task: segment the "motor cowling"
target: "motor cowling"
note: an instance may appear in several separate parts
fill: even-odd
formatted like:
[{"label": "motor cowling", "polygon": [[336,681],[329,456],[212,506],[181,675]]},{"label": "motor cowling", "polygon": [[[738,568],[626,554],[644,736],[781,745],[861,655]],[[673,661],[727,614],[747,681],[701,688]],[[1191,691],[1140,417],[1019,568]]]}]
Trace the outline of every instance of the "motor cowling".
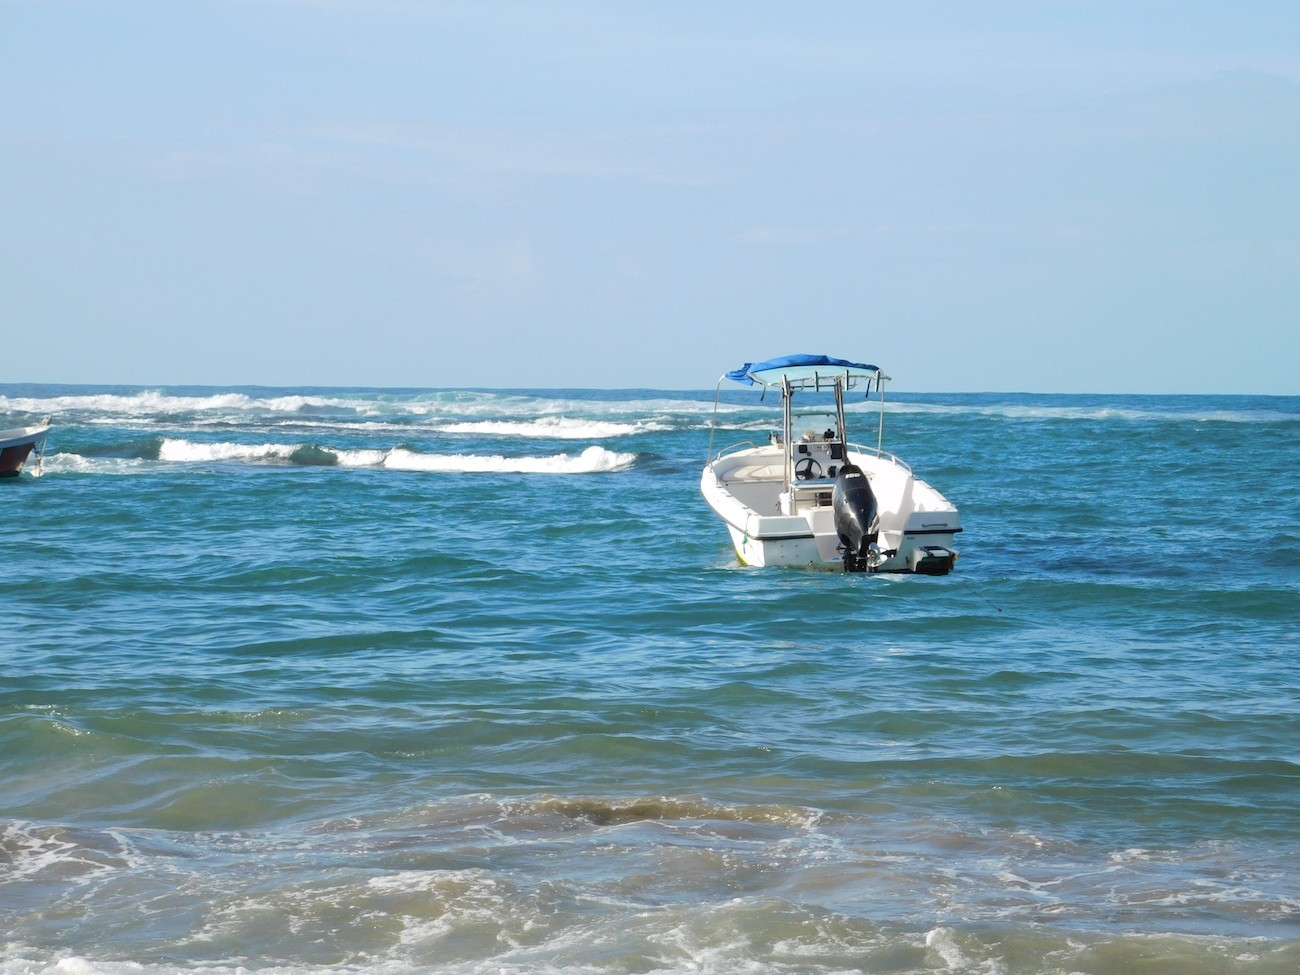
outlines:
[{"label": "motor cowling", "polygon": [[846,571],[866,571],[874,564],[879,530],[878,504],[866,474],[856,465],[846,464],[838,471],[833,488],[832,500],[835,528],[843,549]]}]

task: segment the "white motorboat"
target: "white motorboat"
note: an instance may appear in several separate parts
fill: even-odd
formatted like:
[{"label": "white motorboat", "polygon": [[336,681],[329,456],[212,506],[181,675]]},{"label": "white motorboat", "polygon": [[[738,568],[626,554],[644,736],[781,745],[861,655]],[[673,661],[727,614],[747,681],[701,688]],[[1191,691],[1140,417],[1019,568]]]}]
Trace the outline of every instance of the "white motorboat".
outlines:
[{"label": "white motorboat", "polygon": [[42,461],[45,439],[51,428],[48,422],[39,425],[0,430],[0,477],[13,477],[20,474],[31,452],[36,448],[38,457],[38,472]]},{"label": "white motorboat", "polygon": [[[740,561],[753,566],[781,565],[852,571],[948,574],[957,560],[953,537],[962,530],[957,510],[936,489],[914,475],[909,465],[882,449],[885,375],[877,366],[822,356],[794,355],[742,366],[718,379],[719,398],[723,379],[780,392],[784,426],[764,444],[743,441],[713,452],[713,437],[717,427],[716,401],[708,458],[702,474],[701,491],[711,507],[725,522]],[[874,448],[850,442],[845,425],[844,393],[856,389],[879,394],[878,442]]]}]

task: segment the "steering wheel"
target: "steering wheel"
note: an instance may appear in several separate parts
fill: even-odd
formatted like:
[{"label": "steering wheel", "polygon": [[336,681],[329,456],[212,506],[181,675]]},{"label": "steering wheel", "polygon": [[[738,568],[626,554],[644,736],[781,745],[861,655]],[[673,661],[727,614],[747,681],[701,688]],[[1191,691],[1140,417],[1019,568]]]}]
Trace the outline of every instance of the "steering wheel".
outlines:
[{"label": "steering wheel", "polygon": [[822,477],[822,468],[819,462],[814,458],[809,456],[804,457],[797,461],[794,467],[794,474],[796,479],[804,480]]}]

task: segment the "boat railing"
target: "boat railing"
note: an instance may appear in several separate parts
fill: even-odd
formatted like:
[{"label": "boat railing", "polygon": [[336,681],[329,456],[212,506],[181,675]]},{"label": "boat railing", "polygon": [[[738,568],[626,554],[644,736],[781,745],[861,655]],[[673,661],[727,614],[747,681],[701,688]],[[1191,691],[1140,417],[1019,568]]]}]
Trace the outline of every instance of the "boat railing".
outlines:
[{"label": "boat railing", "polygon": [[709,464],[711,465],[719,460],[724,456],[743,448],[757,449],[760,445],[752,441],[745,440],[736,442],[720,449],[709,458]]},{"label": "boat railing", "polygon": [[909,475],[913,475],[912,467],[898,457],[877,447],[854,443],[847,443],[847,448],[863,454],[869,454],[883,460],[887,460],[906,471]]},{"label": "boat railing", "polygon": [[[910,475],[914,475],[911,466],[897,456],[876,447],[848,441],[845,446],[849,450],[887,460],[905,471]],[[708,463],[712,465],[725,456],[741,449],[758,449],[761,445],[749,440],[735,442],[720,449],[710,457]]]}]

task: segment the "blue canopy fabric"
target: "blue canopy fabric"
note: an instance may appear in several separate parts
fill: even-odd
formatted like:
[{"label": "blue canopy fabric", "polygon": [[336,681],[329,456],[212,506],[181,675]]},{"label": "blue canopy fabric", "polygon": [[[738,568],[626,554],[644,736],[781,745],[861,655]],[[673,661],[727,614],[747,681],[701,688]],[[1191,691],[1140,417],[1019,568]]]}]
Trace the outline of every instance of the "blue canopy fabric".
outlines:
[{"label": "blue canopy fabric", "polygon": [[748,385],[768,384],[766,380],[755,379],[755,374],[773,372],[782,375],[788,371],[797,372],[808,378],[818,371],[815,367],[833,367],[826,370],[826,378],[838,371],[843,370],[872,374],[880,372],[877,366],[819,355],[795,354],[755,363],[746,363],[741,367],[725,374],[725,378]]}]

